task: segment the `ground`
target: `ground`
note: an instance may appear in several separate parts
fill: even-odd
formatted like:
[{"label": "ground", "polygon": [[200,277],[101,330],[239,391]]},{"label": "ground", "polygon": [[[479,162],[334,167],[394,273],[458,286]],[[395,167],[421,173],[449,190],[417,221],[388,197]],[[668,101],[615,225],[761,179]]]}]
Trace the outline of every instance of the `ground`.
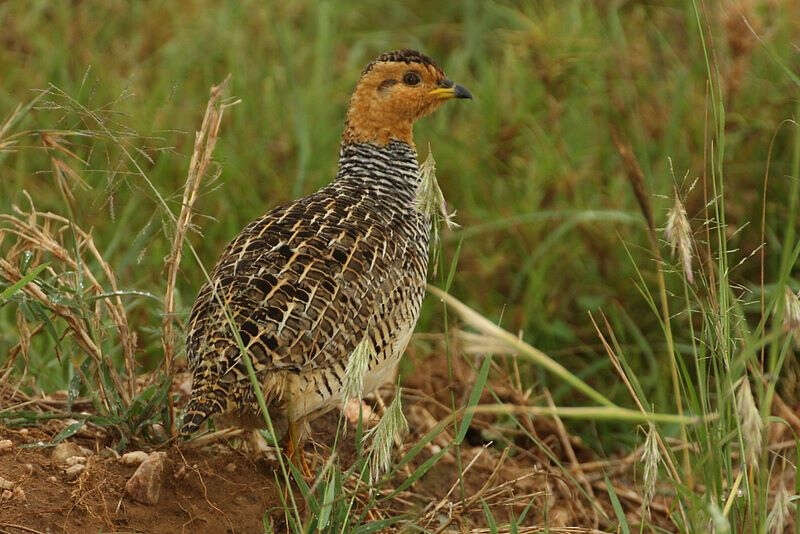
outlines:
[{"label": "ground", "polygon": [[[69,439],[93,451],[82,474],[72,480],[51,458],[52,448],[35,445],[48,442],[65,423],[55,420],[37,428],[0,428],[0,439],[9,439],[14,445],[0,456],[0,476],[22,489],[0,502],[0,533],[70,532],[134,532],[165,533],[198,531],[212,533],[263,532],[262,518],[271,519],[277,532],[285,531],[285,520],[276,478],[278,463],[273,459],[255,460],[235,442],[217,442],[197,450],[183,444],[162,448],[167,454],[165,482],[157,505],[139,504],[125,493],[125,484],[136,467],[123,465],[90,428]],[[617,473],[614,483],[627,509],[636,511],[638,495],[624,489],[628,483],[624,460],[595,463],[594,453],[548,418],[524,423],[543,446],[536,446],[525,433],[507,428],[493,416],[475,416],[462,448],[449,451],[418,481],[369,513],[373,520],[394,512],[410,513],[419,525],[444,532],[459,532],[486,524],[480,501],[489,503],[499,524],[519,515],[532,501],[525,525],[550,527],[551,532],[588,532],[610,526],[613,515],[603,484],[605,467]],[[404,379],[404,411],[411,427],[402,447],[405,452],[450,411],[451,392],[459,405],[468,395],[475,376],[468,364],[453,358],[451,375],[444,355],[425,359],[425,373],[412,373]],[[328,445],[338,422],[338,412],[332,412],[313,423],[313,433],[306,449],[316,473],[330,455]],[[407,475],[454,439],[450,428],[438,436],[410,465]],[[522,402],[521,393],[500,378],[493,378],[492,389],[507,402]],[[348,432],[337,453],[344,467],[354,460],[353,432]],[[404,481],[402,473],[391,483],[395,487]],[[580,468],[582,464],[595,471],[594,475]],[[373,397],[365,401],[378,410]],[[295,487],[295,497],[302,503],[302,497]],[[564,470],[556,465],[554,459],[564,464]],[[385,389],[383,394],[391,397],[391,389]],[[393,488],[382,487],[384,495]]]}]

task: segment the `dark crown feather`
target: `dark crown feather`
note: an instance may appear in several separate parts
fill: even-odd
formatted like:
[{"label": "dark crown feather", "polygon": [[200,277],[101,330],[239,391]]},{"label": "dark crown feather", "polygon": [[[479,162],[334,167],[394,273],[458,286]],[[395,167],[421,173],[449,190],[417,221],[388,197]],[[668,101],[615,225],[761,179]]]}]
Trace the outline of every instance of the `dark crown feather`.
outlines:
[{"label": "dark crown feather", "polygon": [[362,72],[362,76],[366,75],[377,63],[384,62],[403,62],[408,64],[415,63],[434,67],[437,71],[442,72],[432,59],[418,51],[410,49],[404,49],[385,52],[368,64]]}]

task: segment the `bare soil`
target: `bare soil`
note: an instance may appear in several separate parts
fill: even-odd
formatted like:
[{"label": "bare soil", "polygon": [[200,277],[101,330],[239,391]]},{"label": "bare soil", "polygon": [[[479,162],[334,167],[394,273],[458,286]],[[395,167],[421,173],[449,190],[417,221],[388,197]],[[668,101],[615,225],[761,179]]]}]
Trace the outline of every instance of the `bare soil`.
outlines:
[{"label": "bare soil", "polygon": [[[166,477],[157,505],[145,505],[132,500],[125,491],[125,483],[137,468],[122,465],[102,440],[79,434],[70,439],[93,451],[82,474],[72,480],[51,458],[51,448],[35,445],[48,442],[64,424],[57,420],[37,428],[0,428],[0,440],[10,439],[14,446],[0,454],[0,477],[12,482],[15,489],[0,495],[0,533],[113,532],[180,533],[263,533],[262,519],[271,520],[278,533],[286,529],[277,462],[263,459],[256,460],[235,443],[217,443],[199,450],[175,446],[167,449]],[[499,524],[520,513],[531,503],[525,525],[548,525],[551,531],[590,532],[592,527],[613,529],[613,515],[604,491],[591,496],[591,480],[564,476],[564,472],[544,451],[545,446],[563,464],[570,465],[572,454],[579,463],[592,462],[595,456],[576,438],[565,434],[552,419],[524,420],[528,433],[516,429],[500,416],[475,416],[464,444],[445,453],[442,459],[412,486],[368,512],[375,519],[398,513],[411,513],[421,525],[434,531],[461,532],[486,524],[481,501],[487,502]],[[445,357],[438,356],[415,362],[415,371],[404,379],[404,409],[411,428],[401,448],[403,453],[451,411],[451,404],[464,405],[475,377],[470,367],[456,358],[449,365]],[[326,461],[339,416],[336,411],[312,423],[313,435],[305,448],[316,473]],[[407,475],[453,440],[453,428],[449,428],[424,449],[408,468]],[[525,396],[506,379],[493,378],[493,389],[507,402],[526,402]],[[346,467],[354,456],[353,432],[348,432],[337,453]],[[624,503],[630,512],[636,511],[635,493]],[[395,487],[405,479],[400,473],[393,482]],[[386,496],[393,488],[385,486],[379,490]],[[299,492],[294,489],[298,504],[304,502]],[[487,393],[481,402],[495,402]],[[380,410],[374,398],[366,401]]]}]

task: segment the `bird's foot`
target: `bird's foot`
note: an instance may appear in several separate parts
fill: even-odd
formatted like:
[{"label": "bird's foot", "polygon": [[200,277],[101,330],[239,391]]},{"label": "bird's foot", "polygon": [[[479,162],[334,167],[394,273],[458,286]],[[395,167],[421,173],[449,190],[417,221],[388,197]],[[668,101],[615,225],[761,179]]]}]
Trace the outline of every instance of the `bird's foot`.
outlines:
[{"label": "bird's foot", "polygon": [[301,471],[302,475],[307,479],[313,479],[314,475],[308,463],[305,453],[302,446],[301,434],[302,422],[295,421],[290,423],[289,428],[287,441],[285,447],[285,453],[290,462]]}]

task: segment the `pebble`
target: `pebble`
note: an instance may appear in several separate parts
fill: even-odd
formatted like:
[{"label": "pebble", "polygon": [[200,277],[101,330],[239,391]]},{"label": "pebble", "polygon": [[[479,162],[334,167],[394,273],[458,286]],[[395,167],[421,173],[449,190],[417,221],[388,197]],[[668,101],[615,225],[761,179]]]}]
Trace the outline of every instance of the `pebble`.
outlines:
[{"label": "pebble", "polygon": [[86,466],[82,464],[74,464],[66,469],[65,472],[68,478],[72,480],[78,478],[79,475],[85,470]]},{"label": "pebble", "polygon": [[9,490],[13,489],[14,485],[14,483],[4,478],[0,477],[0,490]]},{"label": "pebble", "polygon": [[57,483],[58,481],[58,480],[55,476],[51,476],[46,480],[51,483]]},{"label": "pebble", "polygon": [[235,472],[237,468],[236,464],[232,462],[226,465],[224,469],[225,469],[226,472],[231,473]]},{"label": "pebble", "polygon": [[68,458],[76,456],[84,456],[84,454],[80,447],[76,444],[71,442],[62,442],[55,446],[51,455],[53,461],[58,464],[65,464]]},{"label": "pebble", "polygon": [[187,474],[187,470],[186,465],[183,465],[175,472],[174,477],[176,480],[180,480],[184,478]]},{"label": "pebble", "polygon": [[0,453],[3,453],[7,451],[10,451],[13,446],[13,442],[11,440],[5,439],[4,440],[0,440]]},{"label": "pebble", "polygon": [[82,456],[71,456],[65,460],[66,465],[71,466],[73,466],[79,464],[85,464],[86,462],[86,457]]},{"label": "pebble", "polygon": [[137,466],[144,462],[148,458],[148,454],[143,451],[132,451],[121,455],[120,462],[125,465],[132,466]]},{"label": "pebble", "polygon": [[0,496],[0,500],[4,500],[3,501],[12,499],[13,497],[13,492],[9,490],[4,490]]},{"label": "pebble", "polygon": [[13,494],[16,499],[22,501],[26,501],[26,495],[22,487],[18,486],[13,490]]},{"label": "pebble", "polygon": [[160,497],[160,493],[162,488],[165,468],[166,453],[162,452],[154,452],[149,454],[146,460],[142,462],[126,484],[126,492],[135,500],[144,504],[157,504]]}]

